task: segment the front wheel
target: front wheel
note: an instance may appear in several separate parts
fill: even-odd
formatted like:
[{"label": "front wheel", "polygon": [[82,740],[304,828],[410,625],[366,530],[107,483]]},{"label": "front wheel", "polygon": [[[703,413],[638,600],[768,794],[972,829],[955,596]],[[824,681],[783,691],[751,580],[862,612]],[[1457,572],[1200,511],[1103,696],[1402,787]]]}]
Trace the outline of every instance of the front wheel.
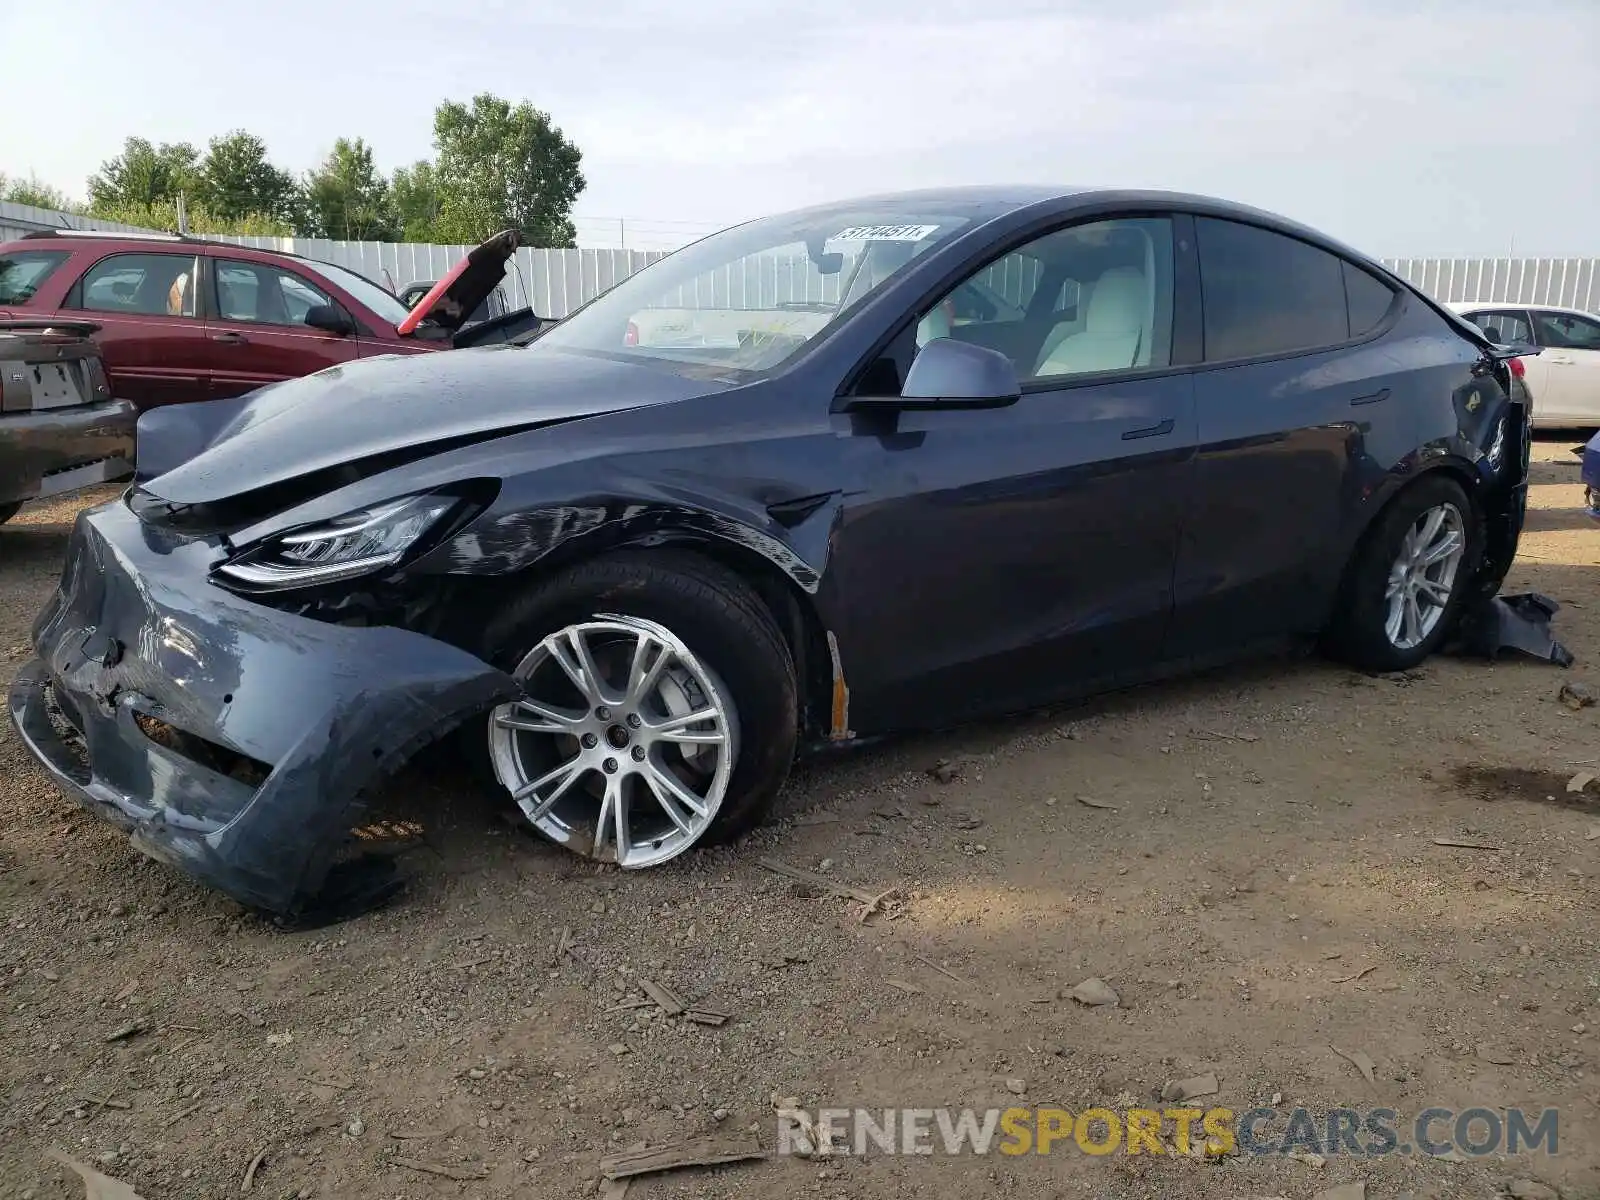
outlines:
[{"label": "front wheel", "polygon": [[1441,476],[1420,481],[1401,493],[1378,519],[1353,560],[1331,634],[1334,647],[1352,665],[1369,670],[1392,671],[1413,668],[1441,646],[1454,626],[1482,553],[1480,527],[1465,491],[1453,480]]},{"label": "front wheel", "polygon": [[630,869],[659,865],[699,843],[727,841],[755,824],[785,779],[796,746],[798,701],[794,667],[786,644],[761,603],[738,577],[713,562],[685,554],[657,552],[615,556],[577,565],[513,601],[488,627],[489,658],[515,676],[525,691],[521,699],[498,706],[487,718],[487,766],[527,821],[539,832],[573,851]]}]

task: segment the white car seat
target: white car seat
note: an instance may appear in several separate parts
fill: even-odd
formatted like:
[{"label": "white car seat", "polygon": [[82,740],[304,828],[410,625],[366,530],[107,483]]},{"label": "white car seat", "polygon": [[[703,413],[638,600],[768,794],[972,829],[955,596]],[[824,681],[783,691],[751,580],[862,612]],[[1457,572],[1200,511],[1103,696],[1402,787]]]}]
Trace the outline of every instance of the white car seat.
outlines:
[{"label": "white car seat", "polygon": [[1072,334],[1065,322],[1046,339],[1034,373],[1036,377],[1125,369],[1149,362],[1152,297],[1147,275],[1134,268],[1115,268],[1104,272],[1089,293],[1083,331]]}]

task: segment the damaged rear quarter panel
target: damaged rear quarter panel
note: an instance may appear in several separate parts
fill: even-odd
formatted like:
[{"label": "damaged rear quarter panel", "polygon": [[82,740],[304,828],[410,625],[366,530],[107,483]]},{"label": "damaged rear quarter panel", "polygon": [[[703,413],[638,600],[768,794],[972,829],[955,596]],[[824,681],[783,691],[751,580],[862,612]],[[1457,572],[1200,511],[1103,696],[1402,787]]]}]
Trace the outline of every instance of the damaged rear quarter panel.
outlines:
[{"label": "damaged rear quarter panel", "polygon": [[[1412,297],[1393,335],[1372,348],[1393,361],[1397,395],[1385,403],[1382,418],[1358,424],[1363,448],[1352,483],[1356,491],[1344,509],[1351,516],[1344,529],[1340,553],[1330,561],[1341,571],[1366,530],[1396,495],[1427,472],[1443,469],[1466,487],[1485,525],[1485,553],[1479,578],[1491,591],[1508,570],[1520,535],[1526,494],[1527,407],[1514,401],[1493,370],[1486,369],[1480,348],[1464,338],[1434,313],[1428,303]],[[1489,453],[1502,422],[1506,431],[1500,466],[1491,463]]]}]

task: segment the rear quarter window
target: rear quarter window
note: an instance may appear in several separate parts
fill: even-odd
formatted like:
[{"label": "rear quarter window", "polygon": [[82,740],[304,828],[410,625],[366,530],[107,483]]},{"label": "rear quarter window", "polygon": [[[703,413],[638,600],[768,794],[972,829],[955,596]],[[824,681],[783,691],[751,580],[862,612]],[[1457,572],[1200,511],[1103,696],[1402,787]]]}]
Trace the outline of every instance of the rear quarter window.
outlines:
[{"label": "rear quarter window", "polygon": [[1392,287],[1364,270],[1348,262],[1343,262],[1344,278],[1349,317],[1350,337],[1361,337],[1375,329],[1384,320],[1397,294]]},{"label": "rear quarter window", "polygon": [[66,251],[38,251],[25,250],[0,252],[0,306],[22,306],[29,303],[42,285],[68,257]]}]

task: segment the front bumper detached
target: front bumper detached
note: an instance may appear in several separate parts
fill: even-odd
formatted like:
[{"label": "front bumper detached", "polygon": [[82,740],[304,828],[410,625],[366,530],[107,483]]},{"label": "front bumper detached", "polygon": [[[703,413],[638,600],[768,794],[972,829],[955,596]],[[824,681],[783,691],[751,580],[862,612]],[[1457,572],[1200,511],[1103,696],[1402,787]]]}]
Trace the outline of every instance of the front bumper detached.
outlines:
[{"label": "front bumper detached", "polygon": [[33,628],[36,658],[14,680],[9,698],[10,717],[28,748],[65,792],[130,834],[135,847],[220,889],[248,906],[291,919],[305,918],[326,902],[331,869],[349,837],[363,791],[464,719],[516,694],[514,680],[468,653],[423,635],[392,627],[355,628],[318,622],[248,602],[208,582],[207,571],[218,551],[211,541],[164,539],[117,501],[79,515],[59,587]]}]

